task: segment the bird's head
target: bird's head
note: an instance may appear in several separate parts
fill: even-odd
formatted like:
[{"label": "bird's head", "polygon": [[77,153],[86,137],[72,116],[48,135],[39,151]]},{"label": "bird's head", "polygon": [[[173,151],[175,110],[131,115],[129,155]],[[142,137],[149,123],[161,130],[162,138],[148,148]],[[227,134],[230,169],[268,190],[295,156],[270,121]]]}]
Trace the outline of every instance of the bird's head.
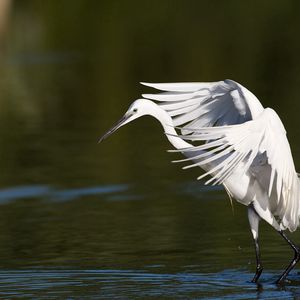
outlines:
[{"label": "bird's head", "polygon": [[110,129],[100,138],[98,142],[100,143],[101,142],[113,133],[118,129],[124,125],[142,116],[151,114],[151,113],[157,106],[156,104],[149,100],[143,99],[138,99],[132,103],[126,112],[120,120]]}]

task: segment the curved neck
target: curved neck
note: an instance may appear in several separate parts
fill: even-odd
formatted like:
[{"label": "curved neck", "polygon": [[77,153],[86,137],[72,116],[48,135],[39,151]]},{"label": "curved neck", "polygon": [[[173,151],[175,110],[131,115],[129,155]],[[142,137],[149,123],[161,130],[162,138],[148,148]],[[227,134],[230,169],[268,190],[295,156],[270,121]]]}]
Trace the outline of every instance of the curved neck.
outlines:
[{"label": "curved neck", "polygon": [[166,111],[161,108],[156,104],[155,105],[155,109],[148,113],[155,118],[160,122],[169,141],[176,149],[180,150],[180,149],[192,147],[194,145],[192,145],[181,138],[178,135],[175,129],[174,128],[173,121],[172,119]]},{"label": "curved neck", "polygon": [[[167,137],[169,141],[176,149],[181,150],[188,148],[194,147],[195,146],[191,144],[179,137],[175,129],[174,128],[173,121],[169,114],[155,103],[153,103],[154,105],[153,109],[149,110],[148,114],[152,116],[158,120],[161,124],[162,125]],[[206,153],[207,158],[211,156],[211,154],[207,154],[205,150],[197,150],[195,151],[182,151],[183,154],[187,157],[193,157]],[[206,171],[215,166],[215,162],[211,162],[200,166]],[[199,163],[199,159],[195,158],[194,161]]]}]

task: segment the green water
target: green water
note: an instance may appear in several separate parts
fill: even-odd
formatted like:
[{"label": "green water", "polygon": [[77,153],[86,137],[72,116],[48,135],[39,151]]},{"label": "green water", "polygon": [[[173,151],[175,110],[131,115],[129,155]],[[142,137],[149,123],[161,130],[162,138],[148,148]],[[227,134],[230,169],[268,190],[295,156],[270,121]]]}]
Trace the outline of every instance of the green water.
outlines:
[{"label": "green water", "polygon": [[[262,256],[265,268],[259,286],[250,283],[255,267],[255,258],[245,207],[234,202],[233,209],[222,187],[208,187],[195,180],[201,171],[196,169],[182,171],[179,165],[169,163],[180,155],[165,152],[170,147],[157,121],[145,117],[123,128],[98,146],[97,140],[126,110],[131,102],[150,89],[141,87],[137,82],[210,81],[231,78],[242,83],[257,95],[264,105],[276,109],[287,129],[296,166],[300,169],[299,108],[300,65],[299,6],[298,1],[256,1],[249,3],[238,1],[157,1],[151,2],[129,1],[12,1],[0,39],[0,256],[0,296],[4,299],[29,298],[42,299],[80,299],[84,298],[107,299],[188,299],[253,299],[298,298],[300,293],[300,278],[296,269],[289,277],[291,281],[283,288],[276,287],[273,283],[294,254],[271,227],[261,223]],[[290,236],[300,244],[300,233],[296,232]]]}]

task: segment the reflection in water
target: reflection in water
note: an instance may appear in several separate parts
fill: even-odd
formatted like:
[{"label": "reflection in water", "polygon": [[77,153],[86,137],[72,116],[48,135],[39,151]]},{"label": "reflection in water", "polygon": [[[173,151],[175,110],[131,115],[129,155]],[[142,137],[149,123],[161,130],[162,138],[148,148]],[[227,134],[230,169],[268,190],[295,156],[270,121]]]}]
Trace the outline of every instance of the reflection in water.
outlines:
[{"label": "reflection in water", "polygon": [[[280,298],[288,299],[299,296],[299,276],[292,272],[289,283],[282,290],[272,284],[286,263],[286,257],[291,255],[290,250],[266,224],[262,224],[261,236],[264,267],[260,287],[249,283],[255,268],[254,254],[247,222],[245,208],[234,202],[234,215],[226,194],[221,187],[207,187],[193,179],[199,175],[199,170],[182,171],[170,163],[177,156],[164,151],[170,148],[158,124],[153,120],[145,118],[119,131],[109,144],[97,145],[97,138],[112,122],[122,115],[130,102],[143,92],[136,82],[143,81],[213,81],[229,77],[237,80],[255,92],[265,106],[276,108],[287,129],[296,165],[300,165],[298,125],[299,55],[300,38],[298,31],[300,20],[298,2],[274,0],[271,7],[258,1],[250,4],[243,1],[205,2],[164,1],[154,4],[134,0],[130,2],[112,1],[58,1],[12,1],[5,36],[5,47],[0,60],[0,296],[4,298],[51,298],[87,297],[104,298],[199,298],[203,299]],[[293,234],[293,239],[300,241],[299,231]]]}]

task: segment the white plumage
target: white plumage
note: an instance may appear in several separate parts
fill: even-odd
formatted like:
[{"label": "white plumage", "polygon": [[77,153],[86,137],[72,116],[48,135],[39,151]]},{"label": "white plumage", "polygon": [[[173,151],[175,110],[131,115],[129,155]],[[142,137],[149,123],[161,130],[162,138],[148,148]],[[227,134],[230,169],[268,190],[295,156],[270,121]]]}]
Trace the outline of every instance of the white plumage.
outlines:
[{"label": "white plumage", "polygon": [[288,229],[293,232],[299,226],[300,204],[300,183],[295,168],[285,129],[280,119],[274,110],[268,108],[264,108],[254,94],[241,85],[231,80],[203,83],[159,83],[155,84],[143,83],[145,85],[163,91],[155,94],[143,94],[144,99],[135,100],[118,124],[103,136],[102,140],[123,125],[143,115],[151,115],[160,121],[169,140],[176,149],[188,158],[175,161],[191,163],[183,168],[202,167],[206,172],[197,179],[212,175],[205,184],[223,184],[230,195],[238,201],[247,206],[249,211],[248,215],[251,229],[255,243],[257,263],[257,269],[253,281],[257,281],[262,271],[258,240],[258,228],[259,220],[263,219],[275,228],[285,239],[295,251],[295,257],[276,283],[282,283],[289,272],[299,260],[300,254],[298,247],[286,237],[283,230]]}]

